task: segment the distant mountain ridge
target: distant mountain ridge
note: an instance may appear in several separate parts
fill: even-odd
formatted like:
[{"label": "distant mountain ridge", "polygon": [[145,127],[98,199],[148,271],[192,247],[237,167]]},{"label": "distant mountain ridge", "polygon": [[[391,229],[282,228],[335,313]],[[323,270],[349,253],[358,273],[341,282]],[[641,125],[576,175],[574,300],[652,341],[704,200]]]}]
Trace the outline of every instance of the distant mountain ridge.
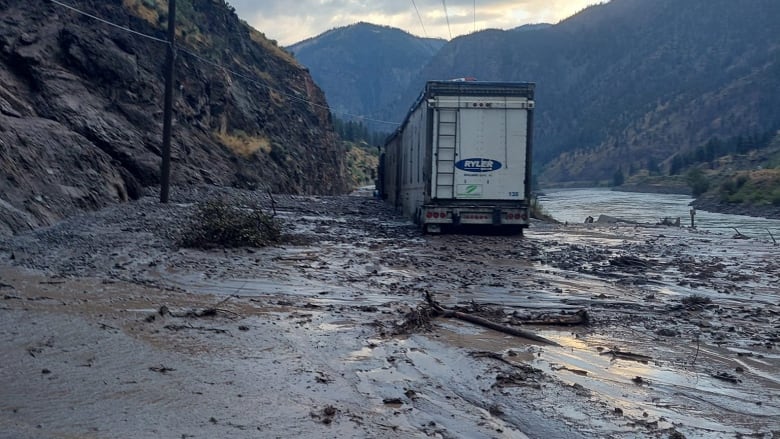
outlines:
[{"label": "distant mountain ridge", "polygon": [[[506,31],[491,29],[456,38],[442,47],[408,83],[406,90],[396,93],[399,82],[378,82],[354,72],[352,52],[343,63],[336,52],[330,52],[326,69],[314,58],[299,58],[320,82],[333,106],[327,83],[334,75],[354,78],[341,91],[339,110],[371,114],[380,119],[401,121],[426,80],[472,76],[480,80],[537,82],[535,166],[542,182],[579,181],[585,183],[609,180],[615,171],[658,164],[666,168],[675,154],[692,150],[716,136],[721,138],[767,132],[780,127],[780,13],[780,2],[773,0],[734,1],[726,0],[615,0],[587,8],[555,25],[529,25]],[[343,41],[342,47],[358,46],[368,51],[369,40]]]},{"label": "distant mountain ridge", "polygon": [[326,94],[330,107],[340,118],[349,119],[343,113],[373,117],[388,103],[396,101],[433,55],[445,44],[445,40],[417,37],[399,29],[362,22],[330,30],[320,35],[300,42],[288,47],[298,61],[309,68],[313,78]]},{"label": "distant mountain ridge", "polygon": [[442,49],[423,71],[414,84],[419,87],[425,79],[451,75],[471,75],[484,80],[529,80],[537,82],[537,130],[535,154],[539,164],[545,165],[542,181],[591,181],[608,179],[617,167],[640,166],[650,161],[663,162],[679,151],[697,147],[713,136],[727,137],[754,131],[767,131],[780,125],[780,28],[780,3],[772,0],[755,0],[747,6],[724,0],[614,0],[608,3],[590,7],[554,26],[530,32],[486,32],[456,39]]}]

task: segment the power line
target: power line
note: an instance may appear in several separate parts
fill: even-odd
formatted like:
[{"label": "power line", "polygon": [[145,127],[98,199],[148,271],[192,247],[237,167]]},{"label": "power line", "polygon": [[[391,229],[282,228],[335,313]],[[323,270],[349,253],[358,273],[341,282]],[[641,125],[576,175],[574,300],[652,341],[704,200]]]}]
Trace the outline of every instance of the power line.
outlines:
[{"label": "power line", "polygon": [[444,10],[446,20],[449,34],[450,40],[452,39],[452,35],[451,31],[449,18],[445,0],[442,0],[442,3]]},{"label": "power line", "polygon": [[414,0],[411,0],[413,6],[416,12],[424,34],[426,38],[428,37],[427,32],[424,26],[422,18],[418,8],[417,8],[416,4]]},{"label": "power line", "polygon": [[[196,53],[178,46],[177,51],[182,52],[206,63],[221,69],[235,76],[246,80],[295,101],[306,103],[314,107],[324,109],[332,113],[341,115],[369,122],[398,126],[401,123],[369,118],[364,116],[350,113],[332,110],[329,106],[316,103],[310,100],[282,91],[252,77],[240,73],[230,69],[221,64],[210,60]],[[140,36],[170,45],[169,41],[136,31],[101,18],[56,0],[48,0],[54,3],[77,13],[91,18],[113,27]]]}]

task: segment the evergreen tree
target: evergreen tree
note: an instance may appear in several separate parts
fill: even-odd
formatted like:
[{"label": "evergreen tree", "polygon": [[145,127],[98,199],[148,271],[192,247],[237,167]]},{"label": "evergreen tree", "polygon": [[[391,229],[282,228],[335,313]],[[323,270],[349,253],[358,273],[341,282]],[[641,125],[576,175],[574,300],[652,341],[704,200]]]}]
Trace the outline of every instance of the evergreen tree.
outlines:
[{"label": "evergreen tree", "polygon": [[701,195],[706,192],[709,188],[709,182],[700,169],[695,168],[688,172],[687,177],[688,184],[691,188],[693,196],[697,197]]},{"label": "evergreen tree", "polygon": [[659,167],[658,163],[654,158],[650,157],[647,161],[647,168],[649,175],[655,175],[659,174]]},{"label": "evergreen tree", "polygon": [[623,185],[625,181],[625,177],[622,170],[618,167],[613,175],[612,182],[612,186],[619,186]]},{"label": "evergreen tree", "polygon": [[673,158],[670,164],[669,173],[670,176],[677,175],[679,174],[683,167],[684,166],[682,157],[678,154],[673,157]]}]

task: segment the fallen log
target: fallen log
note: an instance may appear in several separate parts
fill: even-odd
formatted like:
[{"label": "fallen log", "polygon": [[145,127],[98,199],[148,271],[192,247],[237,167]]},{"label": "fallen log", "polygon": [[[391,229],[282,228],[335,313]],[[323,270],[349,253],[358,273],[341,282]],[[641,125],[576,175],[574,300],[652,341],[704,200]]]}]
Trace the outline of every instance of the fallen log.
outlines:
[{"label": "fallen log", "polygon": [[652,357],[640,354],[637,354],[625,351],[621,351],[616,348],[615,349],[606,351],[600,353],[600,355],[610,355],[614,358],[619,358],[621,359],[635,361],[643,363],[647,363],[652,360]]},{"label": "fallen log", "polygon": [[470,314],[445,308],[435,301],[430,293],[426,292],[426,298],[428,303],[438,316],[454,318],[507,334],[554,346],[560,346],[558,343],[540,336],[532,332],[502,325],[486,319]]},{"label": "fallen log", "polygon": [[625,255],[623,256],[619,256],[613,259],[609,260],[610,265],[621,267],[632,267],[647,268],[650,266],[650,262],[642,259],[638,257],[629,255]]},{"label": "fallen log", "polygon": [[572,314],[547,315],[532,317],[523,317],[516,314],[513,317],[524,324],[539,325],[559,325],[564,326],[585,325],[589,325],[589,316],[586,310],[581,309]]},{"label": "fallen log", "polygon": [[229,334],[228,330],[217,328],[211,328],[202,326],[180,325],[165,325],[164,328],[173,331],[189,330],[193,330],[207,332],[213,332],[219,334]]},{"label": "fallen log", "polygon": [[742,234],[737,228],[733,227],[731,228],[734,229],[736,233],[732,238],[735,239],[751,239],[746,235]]}]

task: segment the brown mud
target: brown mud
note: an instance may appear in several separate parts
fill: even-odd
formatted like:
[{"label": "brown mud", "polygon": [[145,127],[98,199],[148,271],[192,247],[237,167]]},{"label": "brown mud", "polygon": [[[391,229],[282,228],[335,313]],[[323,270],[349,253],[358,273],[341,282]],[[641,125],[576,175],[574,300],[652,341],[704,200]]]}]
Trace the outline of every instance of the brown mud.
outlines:
[{"label": "brown mud", "polygon": [[[174,196],[176,202],[162,207],[149,198],[68,220],[55,226],[0,240],[0,341],[4,360],[0,364],[0,438],[76,437],[576,437],[586,438],[681,437],[780,437],[780,261],[776,245],[675,228],[608,225],[564,226],[535,223],[525,236],[424,235],[376,201],[365,197],[275,197],[275,207],[294,243],[271,248],[203,251],[176,248],[175,239],[201,198],[216,196],[271,206],[266,196],[247,192],[213,189]],[[505,324],[532,331],[562,346],[546,346],[452,319],[434,318],[429,329],[393,336],[406,313],[424,303],[426,291],[446,307],[479,312]],[[578,312],[587,311],[589,325],[527,325],[521,321]]]}]

